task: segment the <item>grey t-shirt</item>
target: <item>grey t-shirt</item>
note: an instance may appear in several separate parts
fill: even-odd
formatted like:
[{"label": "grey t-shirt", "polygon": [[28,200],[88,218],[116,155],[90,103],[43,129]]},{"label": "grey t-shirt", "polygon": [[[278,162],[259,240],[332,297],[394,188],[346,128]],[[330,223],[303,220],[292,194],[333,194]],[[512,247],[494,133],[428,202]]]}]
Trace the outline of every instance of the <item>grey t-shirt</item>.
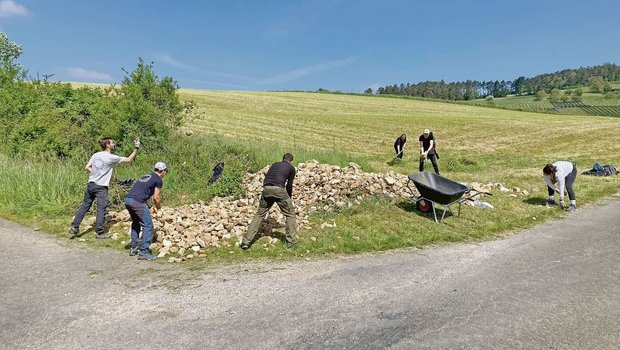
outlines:
[{"label": "grey t-shirt", "polygon": [[101,151],[96,153],[91,157],[90,162],[92,165],[92,170],[89,176],[89,182],[92,182],[100,186],[109,186],[114,167],[125,158],[110,153],[105,151]]}]

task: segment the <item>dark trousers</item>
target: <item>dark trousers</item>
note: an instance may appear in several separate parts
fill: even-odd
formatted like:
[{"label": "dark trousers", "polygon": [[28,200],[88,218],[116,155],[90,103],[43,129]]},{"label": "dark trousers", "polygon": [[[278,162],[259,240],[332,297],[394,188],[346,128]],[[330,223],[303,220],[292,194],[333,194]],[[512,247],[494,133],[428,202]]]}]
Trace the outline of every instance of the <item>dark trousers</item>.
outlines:
[{"label": "dark trousers", "polygon": [[289,245],[296,243],[296,224],[295,209],[292,200],[284,188],[276,186],[264,186],[261,196],[258,210],[251,222],[246,233],[243,238],[243,243],[250,243],[258,232],[263,221],[272,205],[276,203],[286,218],[286,240]]},{"label": "dark trousers", "polygon": [[[577,172],[576,164],[575,166],[573,163],[573,169],[570,174],[566,176],[565,181],[565,186],[567,193],[568,191],[569,198],[570,200],[574,200],[576,199],[575,194],[573,189],[573,185],[576,178]],[[548,186],[548,192],[549,196],[553,196],[555,192],[555,189]]]},{"label": "dark trousers", "polygon": [[[436,154],[432,153],[434,154],[428,154],[427,157],[431,162],[433,166],[435,173],[439,175],[439,170],[436,157]],[[424,170],[424,166],[425,160],[421,158],[420,157],[419,167],[419,171],[423,171]]]},{"label": "dark trousers", "polygon": [[108,200],[108,187],[96,185],[95,183],[89,182],[86,190],[84,193],[84,198],[82,203],[78,209],[71,224],[72,228],[79,228],[82,221],[92,205],[93,202],[96,198],[97,202],[96,222],[95,231],[97,235],[104,235],[105,213]]},{"label": "dark trousers", "polygon": [[126,198],[125,205],[129,213],[132,220],[130,248],[134,250],[137,246],[137,242],[142,228],[142,237],[140,251],[148,254],[153,235],[153,224],[149,209],[146,203],[139,202],[131,198]]},{"label": "dark trousers", "polygon": [[394,145],[394,148],[396,153],[396,157],[400,159],[401,159],[403,158],[404,150],[404,149],[399,150],[397,145]]}]

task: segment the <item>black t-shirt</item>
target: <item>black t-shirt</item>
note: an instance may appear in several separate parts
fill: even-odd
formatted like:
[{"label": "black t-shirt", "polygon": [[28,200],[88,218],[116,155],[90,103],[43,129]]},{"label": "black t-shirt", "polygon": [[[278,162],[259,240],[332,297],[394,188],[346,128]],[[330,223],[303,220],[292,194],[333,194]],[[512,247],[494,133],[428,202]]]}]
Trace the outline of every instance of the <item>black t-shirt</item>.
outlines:
[{"label": "black t-shirt", "polygon": [[139,202],[145,203],[154,193],[154,190],[156,187],[161,189],[163,186],[163,179],[154,172],[153,173],[144,175],[140,178],[128,193],[127,197],[135,200]]},{"label": "black t-shirt", "polygon": [[[434,144],[434,137],[432,131],[426,139],[424,136],[424,134],[420,135],[419,140],[422,143],[424,151],[426,151],[429,149],[430,145],[430,142],[432,139]],[[433,146],[433,150],[429,151],[429,154],[433,154],[434,152],[434,148]]]},{"label": "black t-shirt", "polygon": [[296,172],[294,166],[286,161],[280,161],[272,164],[265,177],[263,184],[265,186],[272,186],[285,187],[290,197],[292,197],[293,182],[295,177]]},{"label": "black t-shirt", "polygon": [[404,146],[406,142],[406,140],[402,140],[401,137],[398,137],[395,142],[394,145],[394,147],[399,147],[397,148],[402,149]]}]

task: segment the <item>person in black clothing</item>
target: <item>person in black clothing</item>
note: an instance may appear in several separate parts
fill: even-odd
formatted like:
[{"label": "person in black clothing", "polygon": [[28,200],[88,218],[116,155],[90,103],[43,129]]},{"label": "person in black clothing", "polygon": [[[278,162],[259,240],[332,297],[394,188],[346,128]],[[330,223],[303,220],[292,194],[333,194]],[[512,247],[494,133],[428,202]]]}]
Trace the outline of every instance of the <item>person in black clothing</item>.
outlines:
[{"label": "person in black clothing", "polygon": [[407,141],[406,136],[406,134],[402,134],[401,136],[397,138],[394,144],[394,148],[396,153],[396,157],[400,160],[402,160],[404,151],[404,147]]},{"label": "person in black clothing", "polygon": [[296,223],[295,210],[292,199],[293,183],[296,174],[296,170],[292,164],[293,158],[293,154],[287,153],[283,156],[283,160],[272,164],[265,177],[263,184],[263,190],[260,199],[259,207],[246,232],[240,245],[240,249],[247,250],[258,231],[264,219],[272,205],[276,203],[286,218],[286,233],[287,247],[292,248],[296,243]]},{"label": "person in black clothing", "polygon": [[424,171],[424,164],[426,159],[430,160],[433,166],[435,173],[439,175],[439,171],[436,154],[434,141],[434,137],[432,133],[429,129],[424,129],[423,134],[419,136],[420,146],[420,152],[419,171]]},{"label": "person in black clothing", "polygon": [[[149,250],[153,233],[153,224],[150,211],[145,201],[152,197],[155,206],[154,213],[161,208],[161,200],[160,195],[163,184],[163,179],[169,170],[168,165],[162,162],[157,162],[152,173],[144,175],[139,179],[128,193],[125,201],[125,205],[132,219],[130,249],[130,256],[138,255],[138,259],[145,260],[155,260],[157,257],[151,254]],[[139,234],[142,228],[143,234],[140,248],[137,246]]]}]

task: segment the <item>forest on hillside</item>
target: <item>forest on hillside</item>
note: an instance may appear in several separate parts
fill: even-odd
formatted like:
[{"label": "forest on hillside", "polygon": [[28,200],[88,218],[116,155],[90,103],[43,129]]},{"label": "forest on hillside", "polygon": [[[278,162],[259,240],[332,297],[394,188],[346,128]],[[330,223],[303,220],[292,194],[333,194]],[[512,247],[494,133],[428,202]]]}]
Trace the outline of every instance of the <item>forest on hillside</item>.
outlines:
[{"label": "forest on hillside", "polygon": [[367,88],[366,93],[412,96],[430,98],[453,100],[471,100],[489,96],[502,97],[512,94],[523,95],[533,95],[540,91],[550,92],[554,89],[566,89],[579,86],[590,86],[595,92],[605,92],[611,90],[610,82],[620,80],[620,66],[610,63],[589,67],[582,67],[575,69],[567,69],[551,73],[543,74],[528,78],[521,76],[511,81],[482,81],[472,80],[452,82],[447,83],[443,80],[437,81],[427,81],[416,83],[397,84],[380,87],[375,91]]}]

